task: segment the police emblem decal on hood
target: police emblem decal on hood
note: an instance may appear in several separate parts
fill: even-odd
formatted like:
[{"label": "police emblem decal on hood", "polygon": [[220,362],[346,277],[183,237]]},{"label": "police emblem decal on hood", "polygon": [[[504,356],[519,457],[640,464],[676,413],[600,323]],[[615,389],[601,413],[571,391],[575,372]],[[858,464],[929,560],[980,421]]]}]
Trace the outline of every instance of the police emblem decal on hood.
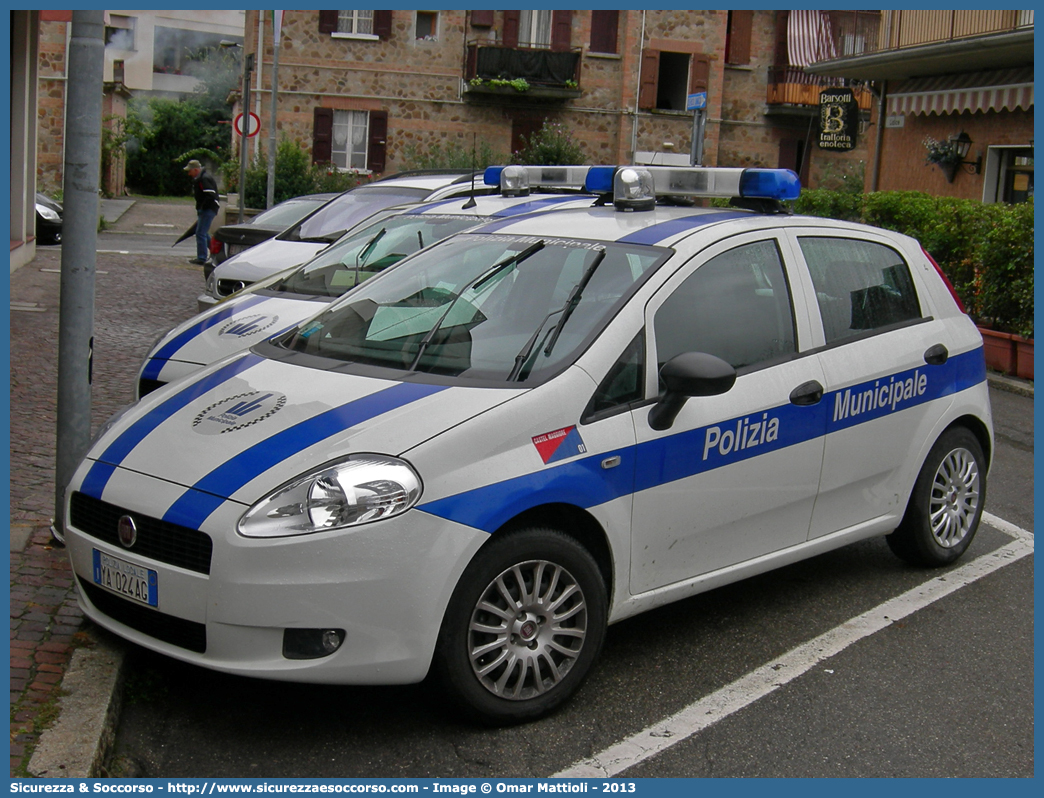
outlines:
[{"label": "police emblem decal on hood", "polygon": [[227,324],[218,331],[218,336],[242,338],[255,335],[270,328],[276,324],[280,318],[276,315],[272,316],[260,314],[246,317],[235,317]]},{"label": "police emblem decal on hood", "polygon": [[285,395],[274,392],[251,391],[226,398],[207,407],[195,417],[192,423],[193,430],[203,435],[214,435],[237,431],[254,425],[271,417],[286,405],[287,400]]}]

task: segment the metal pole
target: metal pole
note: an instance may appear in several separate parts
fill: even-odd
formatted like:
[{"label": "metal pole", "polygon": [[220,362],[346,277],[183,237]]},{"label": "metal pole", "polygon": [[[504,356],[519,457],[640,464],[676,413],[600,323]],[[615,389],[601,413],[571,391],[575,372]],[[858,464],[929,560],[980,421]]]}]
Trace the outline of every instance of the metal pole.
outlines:
[{"label": "metal pole", "polygon": [[266,204],[266,208],[271,208],[274,204],[277,137],[276,132],[276,123],[278,92],[278,72],[279,44],[274,37],[273,54],[272,83],[272,103],[269,142],[268,174]]},{"label": "metal pole", "polygon": [[55,475],[55,528],[60,533],[64,527],[66,487],[87,450],[91,439],[91,395],[97,230],[99,217],[99,188],[101,157],[102,95],[104,53],[104,12],[100,10],[73,11],[69,51],[63,196],[64,211],[61,262],[58,349],[56,462]]},{"label": "metal pole", "polygon": [[705,109],[694,109],[692,137],[690,156],[690,165],[695,166],[702,166],[703,162],[705,129]]},{"label": "metal pole", "polygon": [[239,202],[238,217],[237,221],[241,225],[244,221],[244,215],[247,165],[248,159],[248,147],[250,139],[246,134],[250,132],[251,122],[250,95],[250,81],[254,58],[254,54],[245,55],[244,66],[243,91],[243,129],[245,134],[241,136],[240,143]]}]

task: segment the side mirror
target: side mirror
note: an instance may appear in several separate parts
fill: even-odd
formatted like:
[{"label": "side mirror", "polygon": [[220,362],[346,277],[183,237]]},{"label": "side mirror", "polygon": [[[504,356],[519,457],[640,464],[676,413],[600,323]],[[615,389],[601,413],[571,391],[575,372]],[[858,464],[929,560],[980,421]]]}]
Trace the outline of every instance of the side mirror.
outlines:
[{"label": "side mirror", "polygon": [[660,374],[667,388],[666,392],[651,409],[648,419],[651,428],[660,431],[669,429],[689,397],[718,395],[726,393],[733,387],[736,379],[735,369],[722,359],[705,353],[691,352],[675,356],[662,367]]}]

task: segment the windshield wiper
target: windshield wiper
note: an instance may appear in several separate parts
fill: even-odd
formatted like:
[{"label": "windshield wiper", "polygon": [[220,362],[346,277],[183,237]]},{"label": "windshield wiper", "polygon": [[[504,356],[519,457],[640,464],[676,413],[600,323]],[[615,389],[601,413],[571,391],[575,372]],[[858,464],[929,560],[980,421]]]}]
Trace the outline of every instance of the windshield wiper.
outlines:
[{"label": "windshield wiper", "polygon": [[471,283],[467,284],[453,296],[446,309],[437,322],[421,341],[416,355],[409,368],[410,371],[416,370],[422,355],[460,297],[469,289],[477,291],[483,285],[509,266],[516,266],[546,246],[545,242],[540,240],[523,250],[502,260],[477,278]]},{"label": "windshield wiper", "polygon": [[506,380],[510,382],[518,379],[523,368],[524,364],[529,357],[533,350],[539,337],[541,331],[552,316],[563,312],[563,308],[559,308],[548,313],[538,326],[526,343],[516,356],[512,370]]},{"label": "windshield wiper", "polygon": [[359,286],[359,271],[378,243],[387,231],[386,227],[382,227],[367,243],[357,254],[355,260],[355,275],[354,273],[355,286]]},{"label": "windshield wiper", "polygon": [[581,278],[568,297],[562,309],[563,315],[547,345],[543,351],[545,357],[550,356],[563,328],[579,303],[585,289],[593,275],[606,256],[607,250],[603,247],[597,254],[595,259],[585,271]]}]

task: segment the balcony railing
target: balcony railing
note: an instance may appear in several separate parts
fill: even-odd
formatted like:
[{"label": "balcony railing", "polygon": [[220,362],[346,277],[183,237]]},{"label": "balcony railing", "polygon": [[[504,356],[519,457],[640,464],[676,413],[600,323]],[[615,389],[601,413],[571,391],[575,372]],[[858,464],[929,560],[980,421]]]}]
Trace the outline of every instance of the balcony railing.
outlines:
[{"label": "balcony railing", "polygon": [[468,43],[465,68],[466,94],[481,94],[513,93],[521,97],[531,96],[543,99],[553,97],[568,98],[581,96],[579,84],[581,49],[558,50]]},{"label": "balcony railing", "polygon": [[[815,76],[793,67],[770,67],[767,89],[767,104],[774,105],[819,106],[819,94],[824,89],[848,85],[851,82],[840,79]],[[849,86],[852,90],[860,110],[870,111],[873,94],[862,84]]]},{"label": "balcony railing", "polygon": [[829,11],[837,57],[846,57],[958,40],[978,36],[1022,30],[1032,30],[1034,25],[1034,10],[939,10],[848,11]]}]

